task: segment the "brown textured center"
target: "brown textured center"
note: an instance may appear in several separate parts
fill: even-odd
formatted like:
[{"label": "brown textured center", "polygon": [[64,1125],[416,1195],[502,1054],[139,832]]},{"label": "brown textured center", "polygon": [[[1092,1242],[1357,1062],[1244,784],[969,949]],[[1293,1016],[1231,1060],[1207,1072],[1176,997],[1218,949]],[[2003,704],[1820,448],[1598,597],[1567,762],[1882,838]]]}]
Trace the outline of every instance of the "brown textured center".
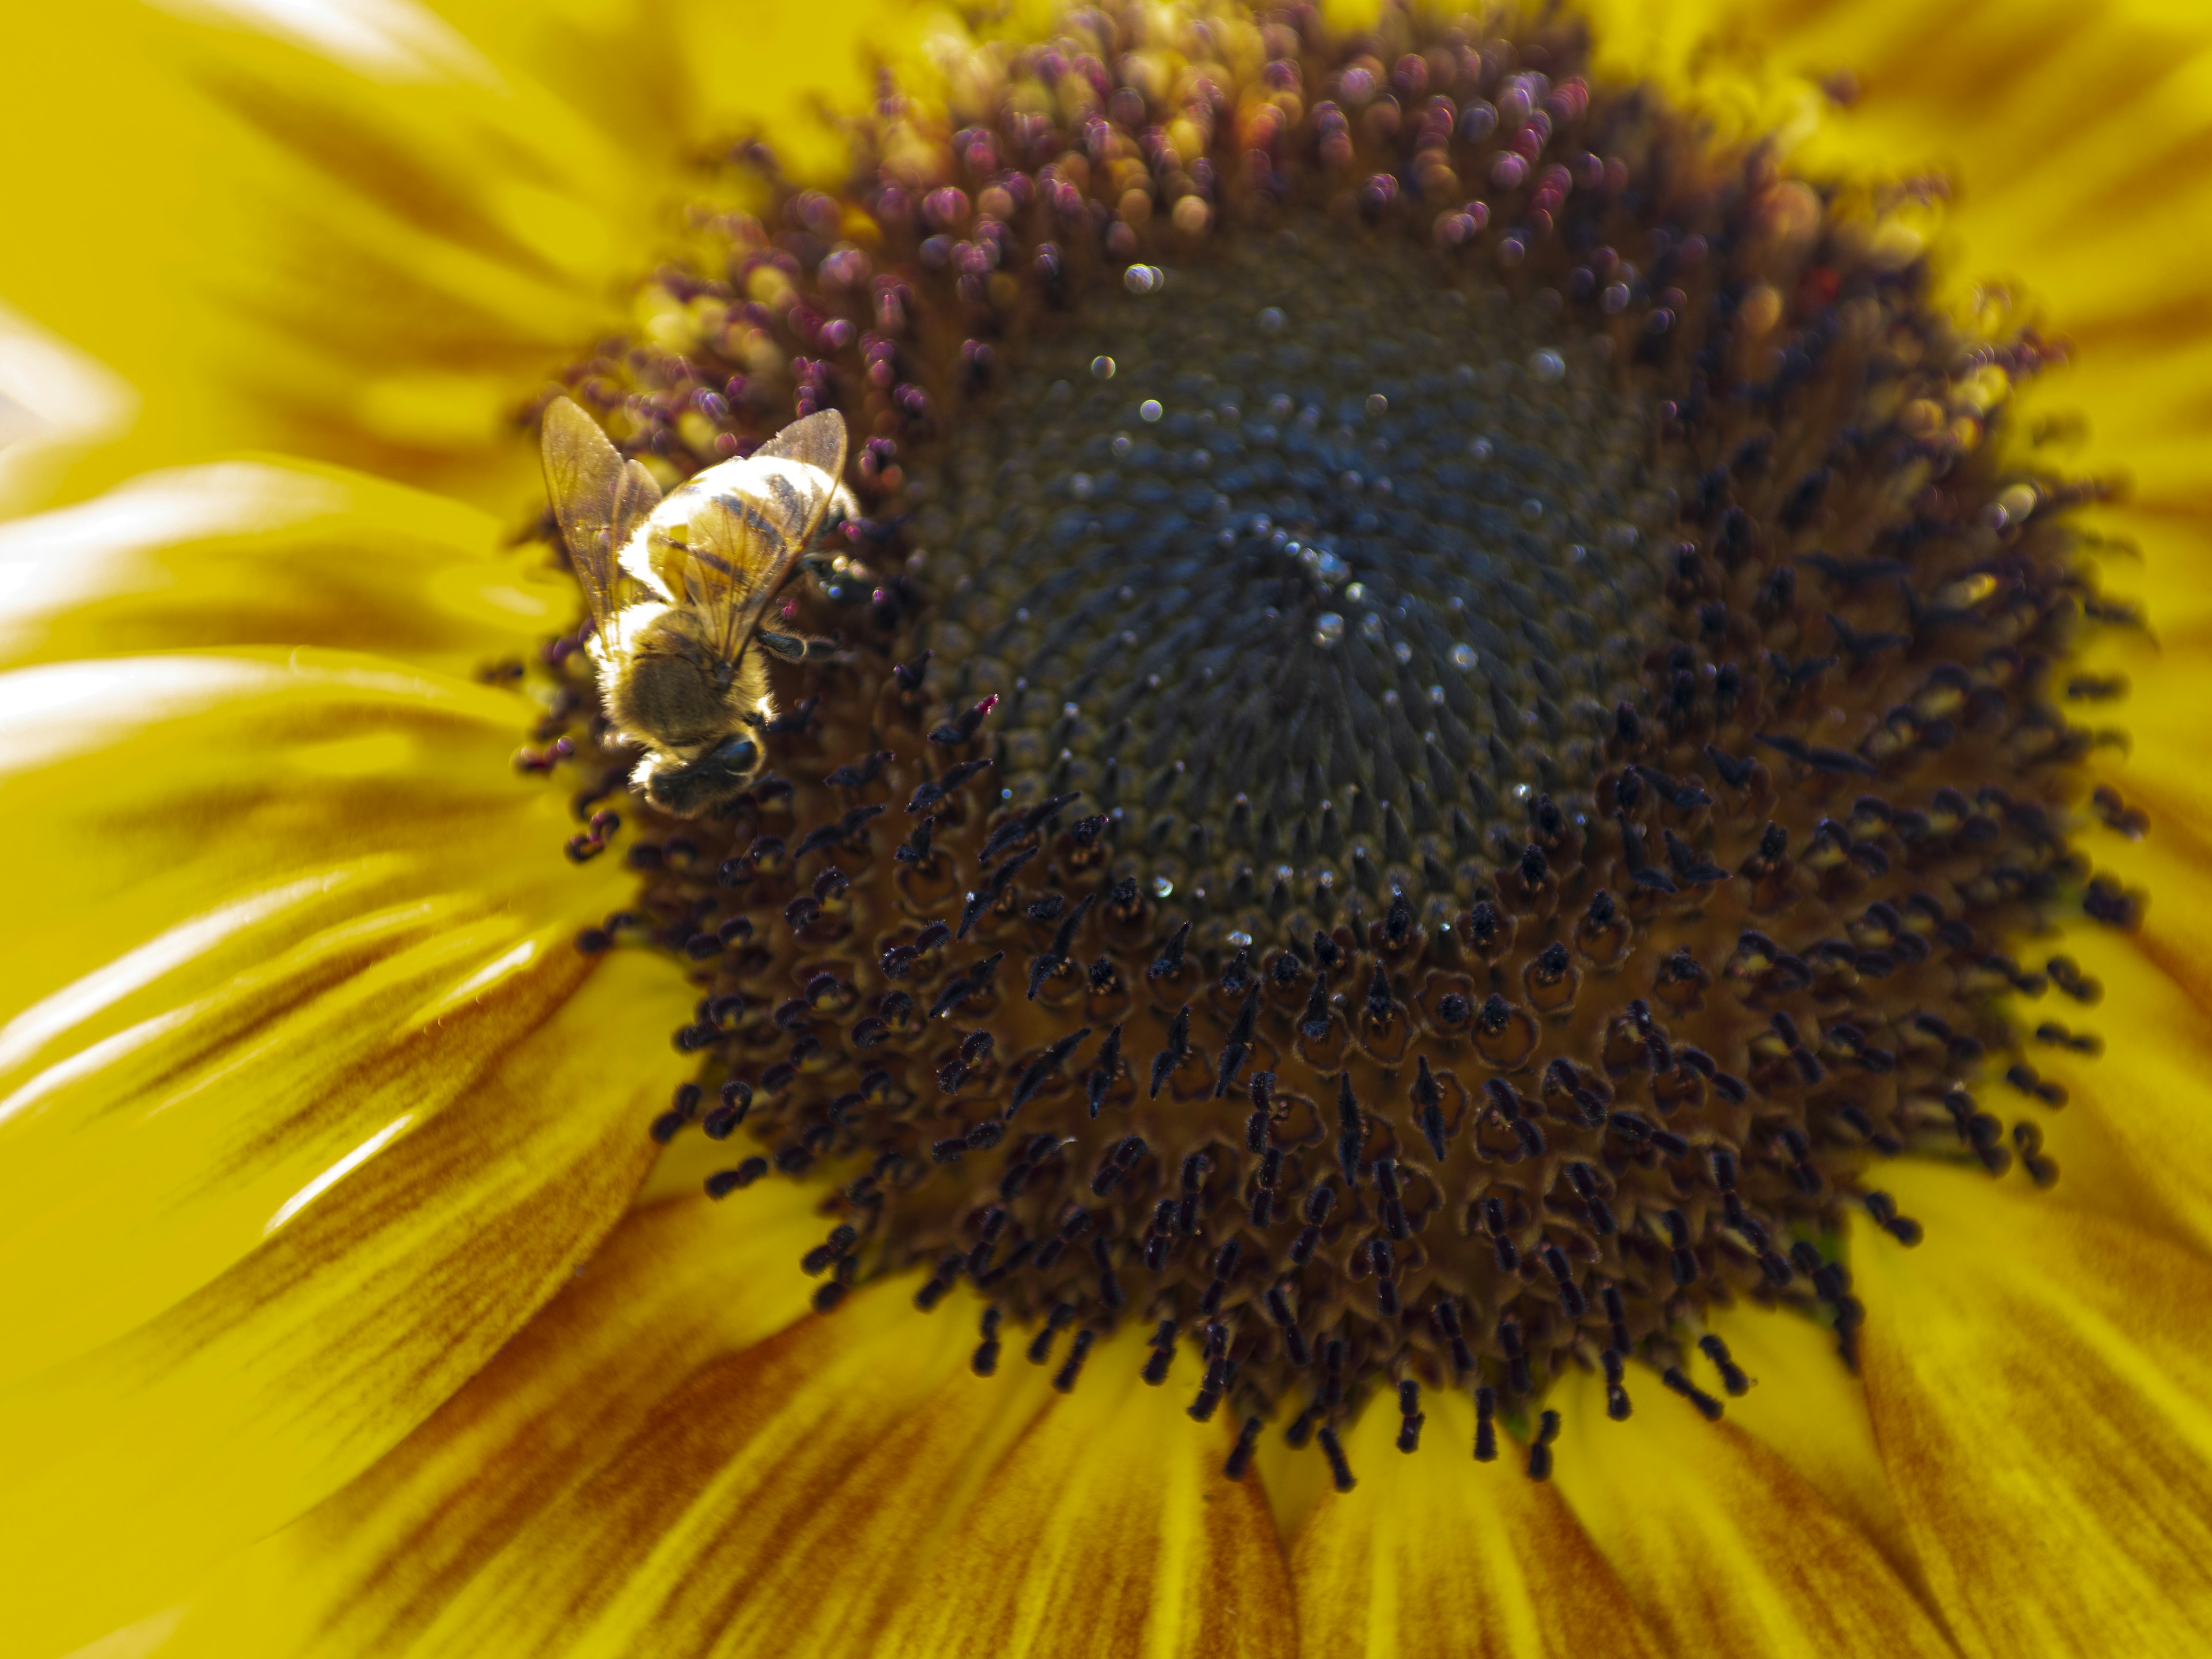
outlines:
[{"label": "brown textured center", "polygon": [[[652,942],[688,963],[700,1001],[678,1039],[705,1067],[654,1130],[732,1141],[718,1198],[775,1170],[822,1183],[821,1308],[862,1277],[921,1266],[926,1310],[964,1282],[985,1298],[979,1372],[1012,1340],[1073,1388],[1097,1340],[1133,1322],[1152,1334],[1145,1374],[1247,1414],[1233,1474],[1270,1416],[1350,1478],[1333,1425],[1370,1395],[1393,1396],[1416,1445],[1423,1387],[1473,1388],[1492,1455],[1498,1413],[1549,1468],[1551,1378],[1593,1367],[1623,1416],[1633,1360],[1710,1414],[1747,1382],[1708,1322],[1743,1301],[1820,1313],[1848,1361],[1861,1314],[1838,1253],[1852,1210],[1910,1245],[1920,1232],[1879,1190],[1879,1163],[1901,1154],[2010,1163],[2002,1093],[2053,1107],[1999,998],[2097,990],[2063,958],[2025,963],[2023,942],[2066,908],[2124,925],[2134,907],[2069,848],[2089,738],[2067,720],[2058,673],[2084,621],[2110,621],[2077,564],[2063,483],[2007,467],[1985,439],[2038,343],[1965,340],[1929,306],[1927,271],[1820,191],[1704,146],[1644,97],[1589,90],[1571,36],[1345,41],[1264,21],[1207,76],[1163,80],[1125,52],[1137,18],[1109,9],[1067,38],[989,59],[996,92],[942,131],[890,97],[846,198],[765,185],[761,217],[718,217],[696,260],[655,279],[692,341],[601,355],[570,378],[627,449],[678,477],[820,406],[847,412],[863,507],[801,619],[845,635],[848,661],[781,676],[769,777],[716,818],[663,821],[633,800],[640,902],[581,943]],[[622,757],[580,796],[579,857],[607,844]],[[2027,1120],[2008,1136],[2033,1180],[2057,1175]],[[588,715],[590,688],[573,682],[546,738]]]}]

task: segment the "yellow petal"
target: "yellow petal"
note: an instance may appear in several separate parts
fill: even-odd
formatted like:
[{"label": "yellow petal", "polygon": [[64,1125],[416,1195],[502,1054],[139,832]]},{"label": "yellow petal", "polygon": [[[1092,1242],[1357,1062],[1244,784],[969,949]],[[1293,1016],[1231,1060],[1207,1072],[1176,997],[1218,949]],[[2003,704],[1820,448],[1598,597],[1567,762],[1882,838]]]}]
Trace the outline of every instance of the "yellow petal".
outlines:
[{"label": "yellow petal", "polygon": [[51,498],[58,481],[82,452],[120,437],[137,414],[138,398],[128,384],[84,353],[3,305],[0,305],[0,518],[30,511]]},{"label": "yellow petal", "polygon": [[[1747,1395],[1725,1400],[1726,1419],[1771,1450],[1811,1486],[1872,1543],[1902,1580],[1918,1592],[1923,1589],[1919,1567],[1876,1451],[1862,1383],[1838,1358],[1833,1329],[1807,1319],[1772,1316],[1766,1310],[1748,1307],[1716,1317],[1713,1329],[1727,1342],[1734,1362],[1754,1384]],[[1634,1399],[1637,1408],[1671,1409],[1681,1404],[1646,1376]],[[1724,1392],[1701,1358],[1692,1367],[1700,1385],[1719,1396]]]},{"label": "yellow petal", "polygon": [[668,182],[702,152],[770,120],[795,137],[794,160],[821,171],[842,153],[814,100],[866,94],[864,50],[912,37],[923,12],[890,4],[835,8],[452,5],[446,18],[407,0],[368,6],[149,5],[91,0],[16,18],[9,45],[44,67],[0,107],[0,136],[49,162],[10,178],[9,222],[27,231],[0,240],[0,298],[128,380],[143,401],[128,443],[79,460],[69,477],[78,495],[137,470],[260,447],[333,460],[432,486],[501,510],[535,492],[535,462],[514,437],[512,413],[549,375],[622,322],[621,300],[665,238]]},{"label": "yellow petal", "polygon": [[642,1126],[665,1095],[678,1063],[656,1032],[668,998],[663,969],[639,957],[604,961],[580,989],[483,1051],[472,1043],[480,1006],[503,1000],[499,990],[450,1006],[452,1064],[469,1083],[448,1105],[362,1143],[368,1155],[340,1158],[276,1211],[257,1249],[190,1297],[103,1347],[8,1389],[0,1405],[0,1513],[40,1517],[36,1529],[16,1529],[0,1563],[0,1592],[15,1638],[55,1648],[163,1605],[213,1559],[299,1514],[367,1468],[447,1399],[571,1275],[622,1212],[651,1154]]},{"label": "yellow petal", "polygon": [[[506,74],[447,30],[386,31],[384,59],[254,27],[256,20],[313,20],[315,8],[241,9],[228,19],[90,0],[69,14],[25,14],[12,44],[50,72],[26,78],[0,119],[13,141],[67,130],[78,137],[51,165],[11,181],[10,221],[37,231],[9,238],[0,257],[0,295],[123,375],[144,400],[125,453],[79,473],[103,483],[131,468],[255,447],[281,448],[447,485],[501,505],[530,471],[501,413],[613,317],[614,292],[634,271],[659,197],[635,158],[524,76]],[[466,404],[467,424],[415,433],[378,429],[377,389],[428,375],[459,376],[494,390]]]},{"label": "yellow petal", "polygon": [[639,152],[677,157],[757,131],[771,138],[781,165],[801,177],[827,175],[844,163],[842,138],[822,116],[824,106],[849,109],[869,95],[872,61],[903,58],[923,33],[956,26],[951,9],[904,0],[853,0],[836,7],[798,8],[757,0],[685,0],[682,4],[645,6],[630,0],[596,0],[555,7],[495,0],[434,0],[434,9],[507,73],[526,75],[598,126]]},{"label": "yellow petal", "polygon": [[2036,1194],[2021,1182],[1924,1165],[1897,1170],[1891,1184],[1903,1209],[1925,1222],[1926,1241],[1908,1253],[1875,1238],[1851,1252],[1856,1290],[1868,1308],[1862,1363],[1876,1437],[1929,1582],[1962,1650],[1996,1659],[2090,1653],[2190,1654],[2212,1650],[2212,1358],[2205,1339],[2212,1276],[2202,1258],[2124,1225]]},{"label": "yellow petal", "polygon": [[1858,1653],[1950,1655],[1942,1632],[1870,1540],[1769,1446],[1733,1422],[1709,1423],[1640,1366],[1627,1375],[1634,1415],[1620,1424],[1606,1418],[1602,1390],[1594,1376],[1570,1378],[1550,1401],[1563,1415],[1553,1480],[1668,1650],[1754,1659]]},{"label": "yellow petal", "polygon": [[[2094,1057],[2039,1044],[2027,1056],[2040,1077],[2065,1089],[2069,1104],[2056,1112],[1991,1078],[1977,1092],[1984,1109],[2035,1126],[2061,1170],[2057,1200],[2212,1246],[2212,1194],[2202,1175],[2212,1164],[2212,1125],[2203,1108],[2203,1079],[2212,1061],[2212,976],[2184,906],[2188,887],[2203,884],[2201,874],[2166,869],[2167,878],[2151,884],[2152,909],[2138,937],[2086,929],[2063,943],[2102,993],[2097,1006],[2081,1009],[2057,994],[2019,1009],[2026,1025],[2055,1022],[2070,1033],[2099,1036],[2104,1050]],[[2130,866],[2136,873],[2176,862],[2138,858]]]},{"label": "yellow petal", "polygon": [[566,631],[579,613],[575,588],[535,544],[511,549],[507,528],[489,514],[358,473],[305,465],[240,462],[146,473],[90,501],[0,525],[0,664],[12,665],[213,646],[277,644],[374,652],[462,677],[497,659],[528,656],[545,637]]},{"label": "yellow petal", "polygon": [[[574,1519],[580,1498],[624,1465],[625,1449],[656,1420],[684,1381],[715,1361],[769,1337],[803,1315],[813,1284],[797,1271],[797,1259],[822,1231],[811,1190],[777,1181],[717,1205],[693,1194],[629,1213],[568,1288],[433,1417],[346,1490],[230,1565],[198,1595],[170,1658],[392,1651],[411,1644],[463,1643],[471,1617],[501,1603],[538,1549]],[[525,1652],[559,1634],[551,1626],[515,1626],[507,1651]],[[459,1594],[464,1605],[440,1621],[447,1601]]]},{"label": "yellow petal", "polygon": [[1403,1455],[1395,1446],[1399,1419],[1387,1398],[1364,1413],[1345,1444],[1358,1483],[1350,1493],[1323,1496],[1304,1528],[1294,1554],[1301,1650],[1312,1655],[1386,1659],[1597,1659],[1597,1656],[1655,1656],[1662,1651],[1616,1573],[1551,1485],[1527,1480],[1509,1440],[1498,1462],[1474,1462],[1474,1412],[1463,1395],[1430,1391],[1422,1395],[1426,1421],[1417,1453]]},{"label": "yellow petal", "polygon": [[[1133,1365],[1091,1375],[1066,1399],[1012,1349],[999,1377],[972,1376],[973,1306],[914,1314],[910,1280],[878,1287],[732,1355],[803,1304],[796,1257],[823,1225],[805,1188],[770,1187],[713,1206],[683,1199],[634,1215],[580,1283],[440,1414],[356,1486],[240,1561],[193,1609],[167,1659],[296,1653],[774,1655],[1030,1650],[1021,1638],[975,1635],[1017,1618],[1048,1623],[1041,1651],[1073,1652],[1066,1639],[1103,1619],[1108,1629],[1151,1629],[1154,1652],[1240,1650],[1228,1627],[1249,1628],[1255,1652],[1284,1651],[1290,1613],[1279,1553],[1258,1494],[1219,1480],[1223,1432],[1197,1430],[1164,1394],[1134,1395]],[[1104,1547],[1124,1570],[1091,1572]]]},{"label": "yellow petal", "polygon": [[[1273,1523],[1256,1481],[1229,1482],[1221,1469],[1234,1437],[1224,1418],[1201,1426],[1187,1417],[1187,1389],[1140,1382],[1142,1350],[1127,1336],[1092,1352],[1077,1389],[1037,1409],[1032,1424],[983,1474],[942,1549],[911,1585],[901,1618],[878,1651],[920,1659],[957,1650],[1080,1659],[1080,1656],[1282,1655],[1294,1640],[1291,1589]],[[1039,1380],[1045,1373],[1016,1361],[1015,1369]]]},{"label": "yellow petal", "polygon": [[[620,901],[619,873],[573,869],[558,851],[568,817],[558,788],[516,779],[502,761],[524,702],[371,658],[258,651],[44,665],[0,677],[18,744],[65,751],[0,780],[0,810],[16,830],[14,867],[63,872],[63,878],[23,884],[14,904],[17,951],[0,975],[0,1298],[12,1328],[0,1376],[21,1374],[116,1336],[210,1279],[259,1243],[273,1217],[312,1181],[404,1116],[419,1127],[465,1093],[470,1079],[542,1024],[578,980],[574,929]],[[664,969],[662,1006],[625,1038],[661,1071],[686,994]],[[20,1267],[58,1255],[72,1263],[68,1275]]]},{"label": "yellow petal", "polygon": [[[2057,1112],[1995,1078],[1977,1091],[1985,1110],[2037,1125],[2062,1171],[2059,1198],[2149,1229],[2174,1231],[2212,1248],[2212,1192],[2200,1173],[2212,1165],[2212,1122],[2201,1107],[2202,1081],[2212,1062],[2212,937],[2202,922],[2212,911],[2212,790],[2203,780],[2197,729],[2204,693],[2170,641],[2162,659],[2134,658],[2139,695],[2113,714],[2136,740],[2126,759],[2109,759],[2098,769],[2129,806],[2148,813],[2149,831],[2139,842],[2100,829],[2082,836],[2079,846],[2095,868],[2148,900],[2139,927],[2125,933],[2080,920],[2021,954],[2024,965],[2040,968],[2054,957],[2069,956],[2095,988],[2086,1002],[2055,986],[2038,1000],[2016,999],[2012,1012],[2021,1029],[2094,1041],[2100,1051],[2084,1054],[2059,1042],[2033,1042],[2024,1056],[2038,1073],[2064,1089],[2069,1105]],[[2171,684],[2159,697],[2140,695],[2151,661]]]}]

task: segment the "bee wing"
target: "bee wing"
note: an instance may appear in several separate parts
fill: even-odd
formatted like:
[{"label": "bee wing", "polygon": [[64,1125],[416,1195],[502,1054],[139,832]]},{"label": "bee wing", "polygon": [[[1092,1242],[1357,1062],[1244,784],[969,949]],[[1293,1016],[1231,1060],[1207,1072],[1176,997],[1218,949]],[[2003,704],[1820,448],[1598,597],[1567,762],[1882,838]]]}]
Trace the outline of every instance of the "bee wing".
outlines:
[{"label": "bee wing", "polygon": [[847,431],[842,415],[834,410],[817,412],[785,427],[754,453],[756,457],[793,460],[815,467],[830,476],[833,487],[842,479],[847,449]]},{"label": "bee wing", "polygon": [[661,500],[658,486],[639,462],[625,462],[597,424],[573,401],[562,396],[548,405],[543,418],[543,459],[549,494],[594,622],[604,634],[633,584],[617,562],[620,550]]},{"label": "bee wing", "polygon": [[817,528],[839,486],[847,443],[842,417],[835,411],[823,411],[786,428],[750,457],[709,470],[686,483],[678,495],[697,489],[710,498],[711,508],[690,514],[690,539],[683,560],[683,592],[725,661],[735,662],[765,610]]}]

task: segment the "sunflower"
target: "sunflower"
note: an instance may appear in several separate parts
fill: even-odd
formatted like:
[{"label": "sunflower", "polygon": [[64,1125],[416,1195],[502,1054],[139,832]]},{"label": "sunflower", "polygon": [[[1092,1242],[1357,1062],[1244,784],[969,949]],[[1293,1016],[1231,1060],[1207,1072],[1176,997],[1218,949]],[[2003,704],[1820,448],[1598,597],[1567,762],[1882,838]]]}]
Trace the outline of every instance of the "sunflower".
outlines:
[{"label": "sunflower", "polygon": [[[2204,536],[2203,21],[2139,7],[1606,6],[1528,16],[1121,4],[997,14],[219,2],[32,18],[5,259],[0,725],[14,922],[0,1030],[0,1595],[8,1654],[2200,1652],[2212,1641],[2207,951],[2188,924],[2212,869],[2191,747]],[[538,478],[538,431],[560,396],[668,493],[824,410],[848,428],[848,495],[774,620],[835,650],[775,671],[756,769],[679,813],[628,781],[639,752],[607,723],[573,562]]]}]

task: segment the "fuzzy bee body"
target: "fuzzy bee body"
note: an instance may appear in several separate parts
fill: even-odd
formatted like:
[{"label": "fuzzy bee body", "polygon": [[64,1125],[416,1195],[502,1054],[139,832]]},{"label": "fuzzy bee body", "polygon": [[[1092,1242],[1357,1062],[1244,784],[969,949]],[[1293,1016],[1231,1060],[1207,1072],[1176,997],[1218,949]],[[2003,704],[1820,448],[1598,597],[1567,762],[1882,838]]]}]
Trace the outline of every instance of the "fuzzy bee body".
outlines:
[{"label": "fuzzy bee body", "polygon": [[631,782],[658,804],[681,814],[703,811],[743,789],[763,763],[754,732],[775,715],[762,650],[796,660],[829,653],[824,643],[761,629],[761,618],[841,492],[846,439],[842,416],[825,410],[788,426],[752,456],[717,465],[663,496],[639,462],[624,462],[592,419],[567,398],[550,404],[544,418],[544,453],[549,492],[596,628],[590,647],[607,716],[618,736],[644,747]]}]

